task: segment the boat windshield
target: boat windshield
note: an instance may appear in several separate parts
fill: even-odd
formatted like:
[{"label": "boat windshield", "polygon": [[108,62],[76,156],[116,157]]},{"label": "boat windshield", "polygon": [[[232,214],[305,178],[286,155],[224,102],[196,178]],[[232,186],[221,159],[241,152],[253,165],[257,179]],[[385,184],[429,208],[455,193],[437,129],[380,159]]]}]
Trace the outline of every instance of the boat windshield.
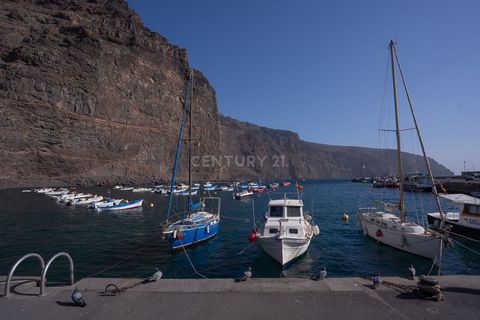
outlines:
[{"label": "boat windshield", "polygon": [[300,207],[296,206],[288,206],[287,209],[287,217],[299,217],[301,216],[301,212]]},{"label": "boat windshield", "polygon": [[270,209],[270,217],[283,217],[283,206],[271,206]]},{"label": "boat windshield", "polygon": [[476,205],[466,204],[465,203],[463,213],[468,214],[476,215],[480,215],[480,205]]}]

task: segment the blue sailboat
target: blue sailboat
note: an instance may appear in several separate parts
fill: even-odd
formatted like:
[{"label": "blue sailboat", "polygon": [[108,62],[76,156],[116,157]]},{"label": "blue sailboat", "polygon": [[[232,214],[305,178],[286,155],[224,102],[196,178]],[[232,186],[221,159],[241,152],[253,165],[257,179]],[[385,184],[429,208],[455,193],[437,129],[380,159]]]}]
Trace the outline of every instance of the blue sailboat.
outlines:
[{"label": "blue sailboat", "polygon": [[[191,162],[191,142],[192,124],[191,97],[193,90],[193,70],[190,70],[190,74],[188,84],[185,93],[184,105],[181,124],[178,138],[174,164],[173,166],[171,183],[166,220],[163,226],[163,234],[168,241],[172,249],[177,249],[208,240],[216,235],[219,232],[221,199],[217,197],[205,197],[194,203],[192,197],[197,192],[192,189]],[[172,210],[172,201],[178,160],[181,148],[183,133],[187,118],[187,115],[189,119],[188,134],[187,142],[188,142],[189,181],[188,194],[188,206],[184,217],[172,223],[169,222],[170,215]]]}]

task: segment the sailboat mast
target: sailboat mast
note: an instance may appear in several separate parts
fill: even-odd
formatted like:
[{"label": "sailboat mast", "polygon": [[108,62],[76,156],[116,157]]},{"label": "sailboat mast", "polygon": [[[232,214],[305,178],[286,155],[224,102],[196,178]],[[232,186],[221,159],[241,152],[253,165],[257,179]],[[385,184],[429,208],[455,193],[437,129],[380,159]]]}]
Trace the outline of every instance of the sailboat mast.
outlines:
[{"label": "sailboat mast", "polygon": [[396,129],[397,151],[397,158],[398,168],[397,170],[399,181],[400,200],[399,201],[400,218],[403,222],[405,219],[404,201],[403,186],[403,178],[401,156],[401,151],[400,132],[399,125],[398,106],[396,86],[395,66],[394,55],[394,51],[395,49],[393,40],[391,40],[389,45],[390,49],[391,63],[392,72],[393,88],[394,99],[395,115]]},{"label": "sailboat mast", "polygon": [[395,51],[395,58],[398,66],[406,96],[415,126],[417,134],[420,144],[426,168],[428,172],[429,178],[432,184],[432,192],[436,201],[436,205],[439,211],[441,219],[441,228],[445,227],[444,226],[444,216],[442,207],[440,202],[438,193],[433,176],[430,164],[427,155],[426,151],[420,131],[416,118],[416,117],[411,100],[410,95],[407,88],[405,79],[399,62],[398,57]]},{"label": "sailboat mast", "polygon": [[188,190],[188,204],[189,206],[191,202],[192,184],[191,162],[191,156],[192,152],[191,152],[192,130],[192,111],[193,89],[193,85],[194,80],[193,75],[193,70],[191,70],[190,73],[191,91],[190,95],[191,94],[189,102],[190,102],[189,111],[189,119],[188,140],[188,170],[189,178],[188,176],[189,181],[188,182],[189,186]]}]

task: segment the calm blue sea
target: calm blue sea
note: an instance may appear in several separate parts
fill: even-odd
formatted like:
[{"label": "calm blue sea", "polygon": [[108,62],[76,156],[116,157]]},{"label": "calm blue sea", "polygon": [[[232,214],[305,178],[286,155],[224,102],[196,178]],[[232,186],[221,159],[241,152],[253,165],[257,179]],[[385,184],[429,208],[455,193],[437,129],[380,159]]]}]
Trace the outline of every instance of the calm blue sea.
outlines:
[{"label": "calm blue sea", "polygon": [[[68,252],[74,259],[76,280],[88,276],[117,263],[121,263],[96,276],[107,277],[148,277],[159,267],[166,278],[197,278],[183,251],[171,252],[166,241],[160,238],[160,222],[165,219],[167,196],[150,193],[135,193],[110,190],[104,188],[78,188],[82,191],[128,199],[145,198],[145,205],[142,211],[119,213],[98,213],[83,207],[59,205],[50,197],[34,193],[24,193],[14,189],[0,191],[0,275],[6,275],[15,261],[26,253],[36,252],[43,256],[46,261],[54,254],[60,251]],[[363,235],[358,226],[355,214],[358,207],[372,205],[374,199],[393,201],[398,198],[398,191],[391,189],[372,189],[371,185],[334,180],[304,181],[304,201],[306,209],[313,211],[313,216],[321,231],[320,235],[313,239],[306,255],[294,263],[284,271],[284,276],[308,278],[316,274],[321,267],[326,266],[329,276],[350,276],[369,275],[379,272],[383,275],[406,275],[408,265],[413,264],[419,273],[427,273],[431,266],[431,261],[380,245]],[[252,245],[240,255],[239,253],[248,246],[247,236],[253,225],[251,200],[231,200],[231,192],[217,192],[222,199],[222,220],[219,235],[204,244],[186,249],[198,271],[210,278],[226,278],[237,277],[251,265],[255,277],[280,277],[283,269],[256,244]],[[480,257],[458,245],[446,249],[442,263],[442,274],[480,274]],[[411,220],[425,220],[422,212],[435,210],[433,199],[430,194],[406,193],[406,204]],[[52,266],[48,277],[50,281],[62,281],[67,279],[66,260],[60,258]],[[253,196],[257,220],[264,215],[269,198],[268,193]],[[27,260],[16,274],[33,275],[40,273],[36,260]],[[295,192],[293,184],[272,193],[272,197],[280,197],[283,192]],[[474,250],[480,251],[480,247],[474,243],[462,242]],[[182,198],[178,197],[173,201],[179,209],[183,206]],[[345,222],[340,219],[343,213],[350,214],[350,221]]]}]

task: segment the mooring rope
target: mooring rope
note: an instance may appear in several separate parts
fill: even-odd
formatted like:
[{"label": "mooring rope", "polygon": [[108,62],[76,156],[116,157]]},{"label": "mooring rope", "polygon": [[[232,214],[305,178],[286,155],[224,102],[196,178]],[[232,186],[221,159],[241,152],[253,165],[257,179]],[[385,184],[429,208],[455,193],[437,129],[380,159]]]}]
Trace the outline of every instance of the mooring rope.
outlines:
[{"label": "mooring rope", "polygon": [[207,277],[197,271],[197,270],[193,264],[185,248],[181,239],[177,239],[180,241],[181,245],[181,247],[187,258],[192,268],[195,273],[196,274],[201,277],[205,279],[209,279]]},{"label": "mooring rope", "polygon": [[133,258],[147,247],[151,245],[152,241],[161,236],[160,235],[159,233],[152,238],[145,242],[145,244],[137,250],[132,253],[119,261],[99,271],[85,277],[83,278],[90,278],[103,273]]}]

